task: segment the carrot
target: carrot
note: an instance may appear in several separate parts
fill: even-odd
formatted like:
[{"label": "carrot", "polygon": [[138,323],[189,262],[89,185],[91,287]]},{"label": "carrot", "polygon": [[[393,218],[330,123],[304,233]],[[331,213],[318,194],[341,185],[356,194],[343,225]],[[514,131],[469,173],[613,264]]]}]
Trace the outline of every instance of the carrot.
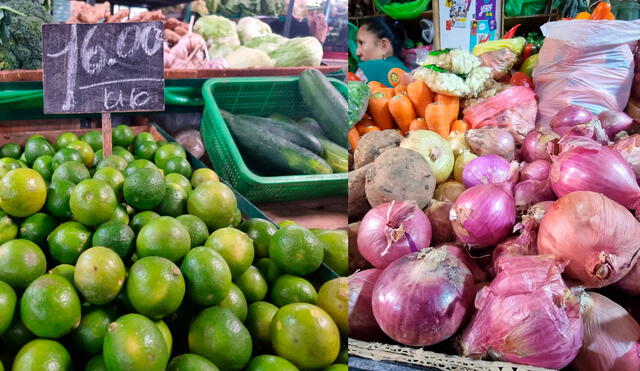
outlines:
[{"label": "carrot", "polygon": [[452,132],[455,131],[460,133],[464,133],[465,132],[470,128],[469,124],[462,120],[457,120],[453,122],[451,126],[451,130]]},{"label": "carrot", "polygon": [[451,121],[449,121],[449,111],[447,105],[439,102],[435,102],[428,105],[425,111],[425,120],[429,129],[430,130],[435,132],[446,138],[450,134],[450,129]]},{"label": "carrot", "polygon": [[381,131],[381,129],[379,127],[375,126],[370,126],[366,128],[365,128],[361,134],[362,135],[363,135],[370,132],[375,131]]},{"label": "carrot", "polygon": [[416,115],[412,104],[408,96],[404,95],[395,95],[389,102],[389,110],[401,130],[406,133],[409,129],[411,123],[416,117]]},{"label": "carrot", "polygon": [[360,134],[355,126],[348,131],[348,140],[351,148],[353,149],[357,148],[358,143],[360,138]]},{"label": "carrot", "polygon": [[388,80],[391,86],[395,87],[400,84],[402,76],[407,73],[405,71],[399,68],[393,68],[389,70],[388,75]]},{"label": "carrot", "polygon": [[590,17],[591,20],[602,20],[607,19],[607,15],[612,12],[611,11],[611,5],[605,1],[601,1],[596,7],[592,13]]},{"label": "carrot", "polygon": [[459,99],[460,98],[441,94],[436,94],[434,101],[444,104],[447,108],[447,110],[449,117],[450,123],[458,119],[459,113]]},{"label": "carrot", "polygon": [[383,130],[392,129],[394,125],[393,118],[389,110],[389,103],[391,95],[383,91],[375,91],[372,95],[369,101],[369,109],[374,122],[377,126]]},{"label": "carrot", "polygon": [[367,83],[372,93],[373,92],[380,88],[386,88],[386,86],[381,83],[377,81],[371,81]]},{"label": "carrot", "polygon": [[395,94],[396,95],[403,94],[407,94],[407,85],[400,84],[396,86],[394,90]]},{"label": "carrot", "polygon": [[407,94],[413,105],[415,110],[419,117],[423,118],[426,107],[428,104],[432,103],[432,95],[430,90],[424,81],[417,80],[407,85]]},{"label": "carrot", "polygon": [[354,126],[360,134],[364,128],[371,126],[375,126],[375,122],[370,118],[364,118],[361,120]]},{"label": "carrot", "polygon": [[428,127],[424,118],[416,118],[411,122],[409,127],[409,131],[418,130],[428,130]]},{"label": "carrot", "polygon": [[384,93],[390,100],[395,94],[395,88],[389,88],[383,87],[385,88],[380,88],[376,90],[376,92],[380,92]]}]

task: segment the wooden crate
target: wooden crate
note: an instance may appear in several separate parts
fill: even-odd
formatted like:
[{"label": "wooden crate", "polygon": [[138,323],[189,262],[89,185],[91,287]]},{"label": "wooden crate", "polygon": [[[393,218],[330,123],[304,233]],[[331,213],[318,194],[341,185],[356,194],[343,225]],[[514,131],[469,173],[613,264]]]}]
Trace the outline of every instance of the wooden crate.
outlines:
[{"label": "wooden crate", "polygon": [[[51,143],[55,143],[58,136],[66,132],[70,132],[80,136],[85,134],[90,131],[95,130],[95,128],[83,129],[75,128],[77,129],[49,130],[40,130],[16,132],[4,132],[0,134],[0,146],[10,142],[18,143],[23,146],[31,135],[41,135],[48,139]],[[129,127],[132,129],[134,135],[147,131],[151,133],[157,141],[161,141],[166,142],[163,136],[151,125],[138,125]]]}]

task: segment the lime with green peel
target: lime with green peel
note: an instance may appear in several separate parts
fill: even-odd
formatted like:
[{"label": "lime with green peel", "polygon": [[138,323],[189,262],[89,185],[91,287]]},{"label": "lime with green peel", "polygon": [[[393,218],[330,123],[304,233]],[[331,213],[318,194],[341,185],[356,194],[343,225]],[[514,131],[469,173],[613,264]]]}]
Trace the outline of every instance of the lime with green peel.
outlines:
[{"label": "lime with green peel", "polygon": [[165,216],[160,217],[152,220],[141,229],[136,240],[136,252],[139,257],[156,256],[160,256],[168,259],[174,262],[179,262],[189,251],[191,247],[190,235],[187,229],[178,221],[174,218]]},{"label": "lime with green peel", "polygon": [[165,343],[167,346],[168,352],[170,355],[172,351],[173,339],[171,332],[166,323],[162,320],[159,320],[154,322],[155,324],[162,334],[164,341],[165,339]]},{"label": "lime with green peel", "polygon": [[55,274],[59,275],[63,277],[72,284],[74,284],[74,282],[75,266],[68,264],[60,264],[53,268],[48,271],[49,274]]},{"label": "lime with green peel", "polygon": [[[18,313],[16,312],[16,318],[10,326],[4,333],[0,339],[2,339],[9,350],[14,353],[18,351],[23,346],[30,341],[37,337],[30,331],[26,327],[22,321],[19,317]],[[16,311],[19,309],[17,306]]]},{"label": "lime with green peel", "polygon": [[284,358],[272,355],[260,355],[260,356],[253,358],[245,368],[245,371],[272,371],[276,370],[281,371],[298,371],[299,369],[293,364]]},{"label": "lime with green peel", "polygon": [[52,181],[48,188],[48,192],[46,202],[46,210],[52,215],[60,219],[69,219],[72,215],[69,203],[71,196],[75,184],[67,180],[61,179]]},{"label": "lime with green peel", "polygon": [[273,285],[277,279],[282,274],[275,264],[268,258],[260,258],[255,264],[269,285]]},{"label": "lime with green peel", "polygon": [[20,302],[20,316],[26,327],[38,337],[53,338],[58,338],[68,333],[79,325],[81,318],[81,307],[80,300],[73,285],[60,275],[48,274],[39,277],[28,286],[23,295]]},{"label": "lime with green peel", "polygon": [[12,170],[0,178],[0,208],[6,213],[12,216],[21,217],[26,217],[37,213],[45,204],[47,193],[47,188],[44,180],[39,173],[31,169],[20,168]]},{"label": "lime with green peel", "polygon": [[75,286],[85,299],[90,303],[96,305],[103,305],[112,302],[123,287],[126,272],[124,264],[118,254],[107,247],[95,246],[83,252],[78,259],[75,267],[74,278]]},{"label": "lime with green peel", "polygon": [[159,147],[157,143],[153,141],[146,141],[141,143],[135,147],[135,157],[139,159],[143,159],[153,161],[155,154]]},{"label": "lime with green peel", "polygon": [[187,294],[190,300],[197,304],[204,306],[212,306],[218,304],[227,297],[232,285],[231,273],[227,264],[221,255],[213,249],[201,246],[195,248],[188,252],[184,258],[180,267],[186,282]]},{"label": "lime with green peel", "polygon": [[271,302],[279,307],[294,303],[305,303],[316,304],[318,295],[314,287],[310,282],[303,278],[286,274],[278,278],[271,289]]},{"label": "lime with green peel", "polygon": [[210,230],[214,230],[229,226],[233,222],[237,206],[237,201],[234,193],[229,187],[222,183],[218,182],[206,182],[196,187],[190,194],[187,206],[189,214],[196,215],[206,223]]},{"label": "lime with green peel", "polygon": [[74,265],[82,252],[86,249],[90,247],[91,243],[92,232],[85,226],[78,222],[73,221],[67,222],[60,225],[46,238],[49,246],[49,251],[54,260],[60,263]]},{"label": "lime with green peel", "polygon": [[219,303],[219,306],[227,309],[231,310],[233,314],[237,317],[243,322],[245,321],[248,313],[248,305],[243,293],[235,284],[231,284],[228,295]]},{"label": "lime with green peel", "polygon": [[108,370],[113,371],[137,370],[158,371],[165,371],[169,358],[169,353],[164,339],[161,332],[153,321],[139,314],[126,314],[110,324],[104,340],[103,351],[103,357]]},{"label": "lime with green peel", "polygon": [[334,362],[338,355],[340,348],[340,335],[337,327],[329,315],[322,308],[306,303],[295,303],[282,307],[275,315],[271,324],[271,342],[276,354],[288,360],[301,369],[317,369],[329,366]]},{"label": "lime with green peel", "polygon": [[167,371],[219,371],[219,368],[209,360],[201,356],[196,354],[186,353],[187,354],[182,354],[172,359],[167,368]]},{"label": "lime with green peel", "polygon": [[130,225],[136,234],[139,233],[142,228],[152,220],[160,217],[160,215],[153,211],[143,211],[134,215],[131,220]]},{"label": "lime with green peel", "polygon": [[125,171],[129,163],[123,157],[113,154],[103,159],[101,159],[97,165],[97,169],[101,169],[105,167],[111,167],[121,172],[121,173]]},{"label": "lime with green peel", "polygon": [[123,200],[123,188],[125,180],[125,176],[118,170],[114,168],[110,167],[102,167],[104,168],[97,169],[93,176],[93,179],[104,181],[106,183],[112,188],[118,200]]},{"label": "lime with green peel", "polygon": [[233,220],[231,226],[235,228],[238,228],[242,221],[242,212],[237,208],[235,212]]},{"label": "lime with green peel", "polygon": [[246,233],[253,241],[256,257],[260,258],[264,258],[268,257],[269,241],[270,243],[271,238],[278,230],[277,226],[267,220],[259,218],[251,218],[243,222],[239,225],[239,229]]},{"label": "lime with green peel", "polygon": [[71,337],[75,346],[85,354],[91,356],[96,355],[102,352],[104,340],[110,324],[117,319],[115,307],[93,307],[83,314],[79,326],[72,332]]},{"label": "lime with green peel", "polygon": [[295,221],[291,220],[283,220],[279,222],[278,221],[278,226],[282,228],[283,227],[292,226],[296,226],[297,224]]},{"label": "lime with green peel", "polygon": [[[56,219],[49,215],[44,213],[37,213],[25,219],[20,226],[19,233],[19,238],[28,240],[33,242],[42,248],[46,247],[46,241],[49,234],[57,227],[59,223]],[[0,219],[0,224],[2,220]]]},{"label": "lime with green peel", "polygon": [[55,152],[53,146],[43,137],[33,137],[28,139],[25,145],[24,154],[26,163],[32,164],[39,157],[43,155],[48,155],[52,156]]},{"label": "lime with green peel", "polygon": [[131,145],[134,140],[134,136],[133,132],[129,126],[123,125],[119,125],[112,129],[112,137],[113,145],[120,146],[125,148]]},{"label": "lime with green peel", "polygon": [[292,274],[302,276],[308,275],[319,268],[323,261],[324,255],[324,250],[323,243],[316,237],[314,233],[304,227],[296,226],[286,226],[277,231],[271,239],[269,245],[269,255],[272,260],[281,271]]},{"label": "lime with green peel", "polygon": [[0,157],[5,157],[14,159],[18,159],[20,157],[21,153],[21,147],[17,143],[9,142],[10,143],[5,143],[0,149]]},{"label": "lime with green peel", "polygon": [[180,174],[176,173],[170,173],[172,174],[167,174],[165,177],[165,181],[167,185],[172,183],[180,186],[184,189],[188,196],[189,195],[190,195],[192,191],[192,187],[190,182],[187,178]]},{"label": "lime with green peel", "polygon": [[219,252],[228,264],[232,274],[233,278],[239,277],[249,268],[254,259],[254,253],[253,242],[244,232],[231,228],[221,228],[212,233],[205,242],[205,246],[213,249]]},{"label": "lime with green peel", "polygon": [[118,254],[121,259],[128,259],[132,254],[134,247],[135,234],[133,230],[129,225],[116,221],[109,221],[99,226],[94,233],[92,241],[93,246],[102,246],[110,248]]},{"label": "lime with green peel", "polygon": [[29,370],[30,371],[48,371],[52,370],[61,371],[71,371],[73,367],[71,356],[64,346],[54,340],[40,339],[36,339],[24,345],[16,355],[12,369],[15,371]]},{"label": "lime with green peel", "polygon": [[348,371],[348,369],[349,369],[347,364],[340,364],[336,363],[322,370],[325,371]]},{"label": "lime with green peel", "polygon": [[17,296],[13,288],[8,284],[0,280],[0,335],[2,335],[10,326],[14,318],[14,315],[16,311],[17,301]]},{"label": "lime with green peel", "polygon": [[186,153],[184,149],[180,145],[176,143],[168,143],[159,147],[155,154],[154,159],[155,164],[160,168],[164,168],[168,160],[172,158],[177,157],[186,159]]},{"label": "lime with green peel", "polygon": [[126,207],[121,204],[118,204],[112,216],[109,220],[110,221],[115,221],[120,222],[125,224],[129,224],[130,220]]},{"label": "lime with green peel", "polygon": [[224,370],[240,370],[249,362],[252,351],[252,346],[250,334],[239,319],[229,310],[221,307],[212,307],[204,310],[197,316],[190,326],[188,338],[189,350],[206,358]]},{"label": "lime with green peel", "polygon": [[91,358],[87,363],[85,367],[85,371],[108,371],[108,370],[104,361],[104,358],[102,354],[98,354]]},{"label": "lime with green peel", "polygon": [[6,157],[1,159],[0,160],[0,178],[2,177],[10,171],[16,169],[23,167],[19,161],[11,158]]},{"label": "lime with green peel", "polygon": [[32,166],[33,170],[37,171],[46,181],[50,181],[53,173],[52,156],[48,155],[42,155],[37,158],[34,162]]},{"label": "lime with green peel", "polygon": [[340,276],[346,276],[348,273],[348,232],[345,230],[311,230],[323,244],[324,250],[323,262]]},{"label": "lime with green peel", "polygon": [[267,282],[258,269],[252,265],[241,275],[234,279],[234,284],[241,289],[248,303],[251,303],[263,300],[267,294],[268,288]]},{"label": "lime with green peel", "polygon": [[348,279],[345,277],[339,277],[326,282],[323,284],[318,293],[317,300],[317,305],[326,311],[334,321],[338,327],[340,332],[343,336],[347,336],[348,326],[348,298],[349,294]]},{"label": "lime with green peel", "polygon": [[205,223],[199,218],[193,215],[187,214],[178,216],[176,219],[188,230],[190,236],[191,242],[191,247],[193,248],[204,245],[209,235],[208,229]]},{"label": "lime with green peel", "polygon": [[80,139],[90,145],[93,151],[95,152],[102,149],[103,148],[103,144],[102,133],[99,131],[95,130],[91,130],[83,135]]},{"label": "lime with green peel", "polygon": [[8,215],[2,211],[0,211],[0,245],[8,241],[15,239],[18,234],[18,227]]},{"label": "lime with green peel", "polygon": [[348,345],[343,343],[340,351],[338,357],[335,362],[341,364],[348,364],[349,353],[348,352]]},{"label": "lime with green peel", "polygon": [[60,180],[65,180],[77,184],[84,180],[88,179],[91,177],[88,169],[82,162],[78,161],[70,161],[63,163],[56,168],[52,176],[52,182]]},{"label": "lime with green peel", "polygon": [[271,348],[270,328],[273,317],[278,310],[278,307],[270,303],[263,301],[258,301],[249,305],[247,316],[244,323],[252,337],[255,350],[258,350],[262,352],[268,352]]},{"label": "lime with green peel", "polygon": [[95,155],[94,151],[90,145],[84,141],[78,140],[67,145],[66,148],[74,149],[79,153],[85,166],[90,167],[94,164],[94,155]]},{"label": "lime with green peel", "polygon": [[55,147],[56,151],[66,147],[69,144],[76,141],[80,140],[76,134],[70,132],[66,132],[59,135],[56,140]]},{"label": "lime with green peel", "polygon": [[129,163],[135,160],[135,158],[131,152],[130,152],[126,149],[120,146],[114,146],[112,150],[112,153],[116,155],[120,156],[126,160]]},{"label": "lime with green peel", "polygon": [[142,143],[147,142],[154,142],[156,141],[152,133],[146,132],[142,132],[136,136],[133,143],[133,146],[136,147],[140,146]]},{"label": "lime with green peel", "polygon": [[138,210],[149,210],[154,208],[162,202],[165,190],[165,185],[164,178],[158,170],[147,168],[143,168],[135,171],[128,176],[126,178],[123,188],[124,197],[127,203]]},{"label": "lime with green peel", "polygon": [[172,262],[164,258],[156,256],[142,258],[133,264],[129,273],[126,285],[127,295],[132,306],[140,313],[152,319],[160,319],[176,311],[182,302],[185,294],[185,282],[182,274],[179,268]]},{"label": "lime with green peel", "polygon": [[81,162],[82,158],[79,152],[73,149],[69,148],[61,148],[53,155],[52,162],[52,166],[54,170],[59,166],[64,163],[70,161],[77,161]]},{"label": "lime with green peel", "polygon": [[17,290],[26,288],[30,283],[40,276],[45,273],[47,264],[45,255],[37,245],[30,241],[23,239],[13,239],[0,245],[0,281],[3,281]]},{"label": "lime with green peel", "polygon": [[97,226],[111,219],[115,211],[117,204],[117,199],[114,191],[106,182],[95,179],[88,179],[79,183],[72,191],[70,201],[70,209],[75,219],[88,226]]},{"label": "lime with green peel", "polygon": [[162,201],[155,210],[161,215],[176,217],[185,214],[188,196],[187,195],[183,188],[176,184],[165,184],[165,192]]},{"label": "lime with green peel", "polygon": [[139,169],[145,169],[143,168],[158,170],[158,167],[152,162],[148,160],[142,159],[136,159],[128,164],[128,165],[125,169],[123,174],[127,177],[133,173],[135,171]]},{"label": "lime with green peel", "polygon": [[208,168],[199,168],[194,170],[191,177],[191,183],[194,189],[201,184],[209,181],[218,182],[220,181],[219,176],[212,170]]},{"label": "lime with green peel", "polygon": [[179,157],[174,157],[167,160],[163,168],[166,174],[177,173],[182,175],[188,178],[190,178],[192,174],[192,168],[189,162],[185,158]]}]

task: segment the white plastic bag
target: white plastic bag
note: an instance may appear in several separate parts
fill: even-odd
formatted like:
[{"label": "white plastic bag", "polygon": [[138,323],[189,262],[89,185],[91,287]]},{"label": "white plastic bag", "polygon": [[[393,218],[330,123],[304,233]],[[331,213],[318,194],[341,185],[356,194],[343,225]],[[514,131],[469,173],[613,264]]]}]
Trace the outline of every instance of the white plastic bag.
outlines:
[{"label": "white plastic bag", "polygon": [[634,64],[633,55],[640,37],[640,20],[632,21],[606,21],[573,20],[547,23],[540,28],[546,38],[540,52],[540,56],[532,75],[536,93],[539,98],[537,127],[548,127],[551,119],[560,109],[572,104],[584,106],[595,114],[605,110],[623,111],[628,102],[633,78]]}]

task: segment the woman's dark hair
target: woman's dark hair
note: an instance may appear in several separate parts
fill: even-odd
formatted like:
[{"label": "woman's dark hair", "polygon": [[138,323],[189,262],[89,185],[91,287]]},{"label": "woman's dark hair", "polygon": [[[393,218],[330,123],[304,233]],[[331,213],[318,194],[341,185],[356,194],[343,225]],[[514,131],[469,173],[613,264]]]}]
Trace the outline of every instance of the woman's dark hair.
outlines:
[{"label": "woman's dark hair", "polygon": [[378,17],[369,18],[360,25],[365,28],[369,31],[376,35],[380,39],[387,38],[390,42],[392,46],[394,56],[401,58],[402,54],[402,49],[405,37],[405,32],[403,27],[398,21],[386,16],[376,16]]}]

